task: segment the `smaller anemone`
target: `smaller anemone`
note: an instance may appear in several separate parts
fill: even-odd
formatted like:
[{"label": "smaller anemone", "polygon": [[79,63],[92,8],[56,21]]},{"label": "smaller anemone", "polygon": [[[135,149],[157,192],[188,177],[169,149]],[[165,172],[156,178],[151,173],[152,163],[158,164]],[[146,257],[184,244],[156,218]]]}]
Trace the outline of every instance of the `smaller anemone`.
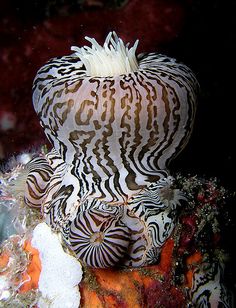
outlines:
[{"label": "smaller anemone", "polygon": [[120,218],[121,218],[121,207],[108,207],[103,204],[98,204],[100,205],[79,213],[72,223],[70,227],[69,240],[71,247],[76,254],[78,258],[83,260],[88,265],[94,267],[108,267],[113,266],[119,262],[124,257],[129,245],[130,239],[130,233],[128,227],[124,225]]},{"label": "smaller anemone", "polygon": [[174,188],[173,181],[175,180],[170,176],[162,180],[163,184],[166,184],[162,186],[164,187],[160,187],[158,190],[159,197],[161,202],[169,208],[174,209],[178,208],[176,207],[180,205],[181,205],[181,200],[186,201],[187,201],[187,199],[185,195],[181,190]]}]

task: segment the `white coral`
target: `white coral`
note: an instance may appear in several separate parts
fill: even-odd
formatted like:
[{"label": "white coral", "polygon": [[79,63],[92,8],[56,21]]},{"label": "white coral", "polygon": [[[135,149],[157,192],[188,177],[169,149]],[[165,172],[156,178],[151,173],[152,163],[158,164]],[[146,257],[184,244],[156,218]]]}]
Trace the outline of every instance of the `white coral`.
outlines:
[{"label": "white coral", "polygon": [[39,308],[45,308],[49,307],[56,308],[78,308],[80,303],[80,295],[78,285],[82,278],[82,269],[78,260],[72,256],[64,252],[59,239],[57,235],[51,231],[50,227],[45,223],[41,223],[36,226],[33,232],[32,245],[39,250],[42,267],[42,269],[39,280],[39,290],[42,295],[38,303]]}]

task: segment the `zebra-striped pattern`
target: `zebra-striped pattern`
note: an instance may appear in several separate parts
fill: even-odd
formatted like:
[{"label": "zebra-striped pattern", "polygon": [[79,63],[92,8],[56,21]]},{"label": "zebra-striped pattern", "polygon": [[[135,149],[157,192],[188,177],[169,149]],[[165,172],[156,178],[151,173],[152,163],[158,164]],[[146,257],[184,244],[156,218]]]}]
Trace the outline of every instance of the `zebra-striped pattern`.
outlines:
[{"label": "zebra-striped pattern", "polygon": [[50,184],[50,180],[53,174],[53,170],[49,164],[45,157],[36,157],[26,164],[25,169],[27,169],[28,173],[27,179],[26,182],[26,187],[25,200],[26,204],[32,207],[36,208],[40,208],[42,204],[45,197],[45,192],[48,188]]},{"label": "zebra-striped pattern", "polygon": [[[142,263],[137,266],[151,264],[157,261],[161,248],[165,242],[170,236],[176,224],[177,214],[177,206],[180,206],[182,200],[186,200],[185,196],[178,190],[172,187],[173,177],[168,177],[157,182],[152,184],[137,195],[135,195],[128,201],[127,206],[130,213],[139,218],[140,222],[144,225],[145,232],[149,245],[146,245],[145,258],[142,259]],[[161,191],[164,189],[169,189],[173,199],[165,201],[160,199]],[[136,266],[134,262],[131,266]]]},{"label": "zebra-striped pattern", "polygon": [[189,138],[192,128],[195,112],[195,104],[198,85],[196,80],[190,69],[170,58],[155,54],[146,54],[138,57],[139,65],[139,71],[125,75],[110,77],[86,77],[76,55],[53,59],[39,70],[34,82],[34,89],[33,102],[46,134],[64,161],[74,166],[72,173],[82,182],[81,189],[86,188],[86,194],[91,194],[108,202],[123,202],[135,192],[166,175],[165,169],[170,161],[182,150]]},{"label": "zebra-striped pattern", "polygon": [[[167,169],[169,162],[183,149],[189,138],[195,114],[198,85],[196,78],[188,67],[175,61],[174,59],[153,53],[136,56],[130,52],[136,70],[129,69],[130,72],[119,75],[102,77],[88,76],[83,61],[77,56],[87,52],[74,47],[77,52],[68,56],[52,59],[38,71],[33,84],[33,104],[46,134],[54,148],[46,157],[47,164],[42,166],[42,170],[50,170],[50,181],[45,181],[45,186],[40,193],[42,172],[36,167],[29,176],[31,205],[35,196],[42,201],[42,207],[47,222],[55,230],[60,230],[67,242],[81,259],[92,266],[105,267],[114,265],[118,262],[128,266],[141,266],[155,262],[163,244],[170,235],[175,225],[176,217],[176,208],[182,196],[171,187]],[[107,49],[114,48],[118,38],[110,34],[106,41]],[[123,42],[119,41],[121,49],[125,52]],[[102,235],[94,239],[93,234]],[[168,195],[168,189],[173,190]],[[133,50],[137,47],[137,42]]]},{"label": "zebra-striped pattern", "polygon": [[223,278],[224,272],[224,266],[217,262],[213,262],[210,264],[205,263],[201,265],[202,267],[195,269],[192,281],[192,287],[188,292],[190,299],[188,307],[190,308],[197,307],[201,308],[210,307],[214,307],[231,308],[234,306],[232,302],[233,295],[229,292],[224,284]]},{"label": "zebra-striped pattern", "polygon": [[100,203],[100,206],[91,208],[85,211],[79,213],[70,226],[70,231],[69,240],[72,248],[75,252],[78,258],[84,261],[87,265],[101,268],[113,266],[122,261],[129,245],[130,234],[128,227],[123,224],[121,220],[121,208],[115,206],[109,207]]}]

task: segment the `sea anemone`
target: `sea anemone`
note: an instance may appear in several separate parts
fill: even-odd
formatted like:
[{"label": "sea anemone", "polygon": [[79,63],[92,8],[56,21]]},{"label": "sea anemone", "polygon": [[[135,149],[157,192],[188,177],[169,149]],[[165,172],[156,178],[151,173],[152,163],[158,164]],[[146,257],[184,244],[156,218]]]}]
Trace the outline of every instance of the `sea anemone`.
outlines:
[{"label": "sea anemone", "polygon": [[[53,229],[61,231],[68,244],[74,248],[81,259],[86,255],[85,260],[91,265],[104,267],[113,265],[115,258],[120,264],[124,251],[127,247],[128,256],[124,256],[124,263],[133,266],[140,266],[151,262],[146,255],[151,256],[160,249],[171,233],[175,224],[175,215],[170,215],[170,211],[176,211],[170,198],[166,198],[166,194],[157,187],[169,176],[167,168],[169,163],[185,146],[191,133],[195,114],[198,83],[192,71],[185,64],[177,63],[175,59],[154,53],[136,55],[138,41],[130,48],[114,32],[110,32],[107,37],[103,46],[99,45],[95,39],[85,38],[93,45],[89,47],[72,47],[73,54],[52,59],[39,70],[35,78],[33,88],[33,103],[41,124],[54,149],[45,156],[46,165],[36,160],[32,164],[32,171],[29,175],[30,190],[26,194],[27,204],[34,206],[40,202],[47,222]],[[102,249],[103,260],[113,259],[113,261],[104,263],[98,260],[100,254],[96,254],[97,260],[91,263],[87,261],[94,258],[81,253],[78,237],[88,229],[101,233],[100,227],[105,225],[98,220],[89,218],[101,202],[106,209],[121,208],[122,216],[116,216],[117,222],[113,222],[113,216],[104,220],[112,221],[111,226],[118,230],[122,226],[123,230],[116,233],[125,240],[117,258],[111,257],[109,248]],[[143,237],[142,248],[136,248],[139,236]],[[113,252],[118,250],[117,242],[112,240]],[[142,252],[136,263],[134,255],[138,250]],[[126,237],[130,232],[130,242]],[[109,229],[109,236],[114,233]],[[42,178],[46,179],[44,184]]]}]

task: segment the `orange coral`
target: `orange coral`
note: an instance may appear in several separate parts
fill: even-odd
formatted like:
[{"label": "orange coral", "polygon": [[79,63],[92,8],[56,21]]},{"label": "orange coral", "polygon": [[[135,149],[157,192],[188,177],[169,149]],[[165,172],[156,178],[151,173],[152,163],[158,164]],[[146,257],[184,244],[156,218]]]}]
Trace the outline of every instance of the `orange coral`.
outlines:
[{"label": "orange coral", "polygon": [[191,288],[192,286],[193,277],[195,266],[196,268],[197,264],[201,263],[201,262],[203,258],[202,254],[198,251],[195,252],[195,253],[191,255],[186,259],[186,263],[189,268],[185,275],[186,281],[186,287]]},{"label": "orange coral", "polygon": [[4,268],[6,268],[7,265],[9,261],[9,256],[6,252],[2,252],[4,253],[0,254],[0,268],[1,272]]},{"label": "orange coral", "polygon": [[38,250],[32,247],[30,241],[26,240],[24,244],[23,248],[30,256],[30,262],[25,273],[24,273],[22,278],[23,282],[23,283],[19,290],[20,293],[23,293],[33,289],[37,289],[38,287],[38,283],[41,270],[41,263]]},{"label": "orange coral", "polygon": [[172,275],[171,271],[173,259],[173,253],[174,243],[173,239],[169,239],[163,247],[160,258],[160,264],[153,266],[148,266],[143,268],[117,269],[103,269],[85,268],[85,272],[84,279],[80,285],[81,295],[81,308],[88,308],[93,307],[100,308],[104,307],[111,308],[126,308],[155,307],[184,307],[184,297],[181,290],[173,286],[171,281]]}]

